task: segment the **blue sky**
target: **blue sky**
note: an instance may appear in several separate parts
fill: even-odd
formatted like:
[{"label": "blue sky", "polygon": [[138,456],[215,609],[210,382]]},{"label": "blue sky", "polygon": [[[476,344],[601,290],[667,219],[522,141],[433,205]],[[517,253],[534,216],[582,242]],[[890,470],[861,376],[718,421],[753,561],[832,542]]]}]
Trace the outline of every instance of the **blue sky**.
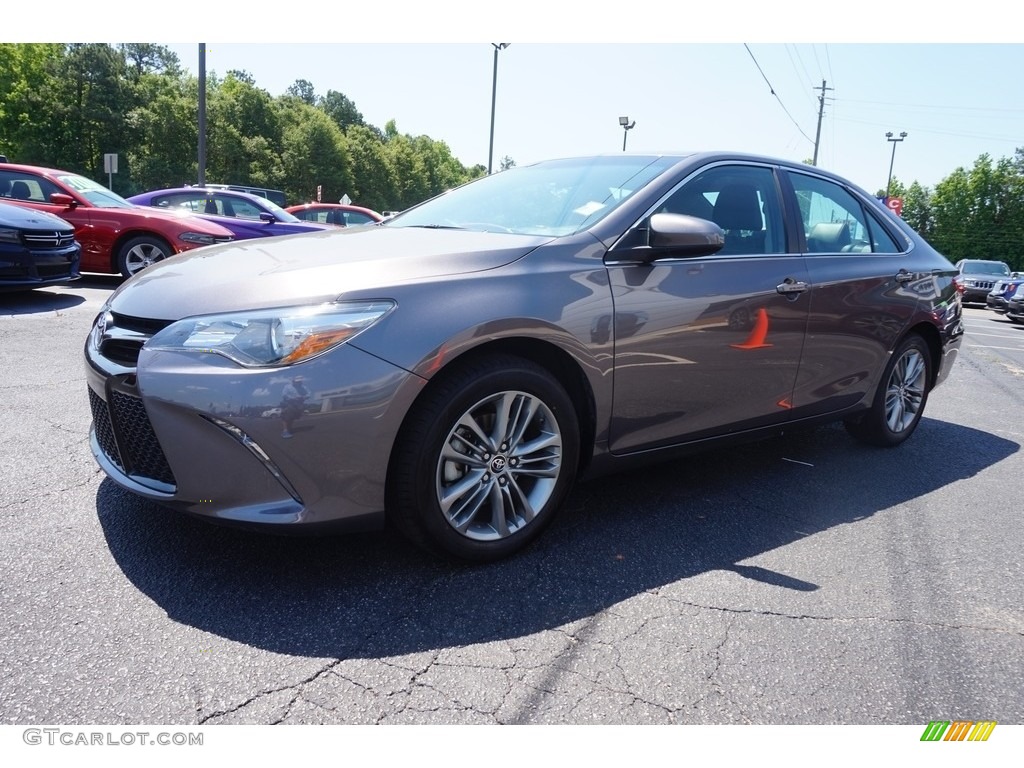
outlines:
[{"label": "blue sky", "polygon": [[[319,95],[335,89],[352,99],[367,121],[380,127],[393,118],[401,132],[444,140],[464,165],[487,164],[494,51],[489,39],[513,42],[499,54],[494,164],[507,154],[519,164],[555,156],[622,150],[621,115],[637,121],[627,138],[628,150],[732,149],[798,160],[812,157],[818,110],[817,89],[825,79],[828,86],[818,163],[873,191],[885,186],[893,148],[884,133],[909,133],[895,148],[894,176],[932,186],[960,166],[969,168],[980,154],[1008,158],[1024,141],[1024,52],[1018,25],[990,0],[980,0],[937,21],[934,2],[860,2],[854,10],[824,9],[781,1],[771,4],[721,0],[698,12],[679,4],[667,12],[654,0],[614,4],[522,0],[514,5],[442,0],[426,4],[395,0],[373,6],[347,4],[299,6],[293,19],[280,3],[254,4],[193,19],[177,13],[156,24],[92,21],[85,25],[60,18],[47,31],[47,40],[148,41],[169,45],[191,72],[198,68],[198,43],[185,41],[205,37],[208,72],[249,71],[258,86],[277,96],[299,77],[311,81]],[[16,8],[5,38],[36,39]],[[138,12],[137,3],[105,0],[103,8]]]},{"label": "blue sky", "polygon": [[[894,176],[932,186],[959,166],[970,167],[979,155],[1010,156],[1024,143],[1024,45],[832,44],[736,43],[714,44],[514,44],[499,53],[494,156],[495,167],[505,154],[520,163],[570,154],[621,151],[623,134],[617,118],[624,115],[637,123],[627,136],[628,150],[732,149],[801,160],[813,156],[819,88],[824,79],[829,87],[819,146],[819,164],[873,191],[885,185],[893,150],[885,132],[909,134],[895,149]],[[232,68],[252,73],[258,86],[277,96],[299,77],[311,81],[319,95],[337,89],[353,100],[368,122],[380,127],[393,118],[401,132],[444,140],[463,164],[487,164],[494,51],[490,44],[238,44],[207,42],[207,71],[223,75]],[[171,46],[190,70],[197,70],[198,43]]]}]

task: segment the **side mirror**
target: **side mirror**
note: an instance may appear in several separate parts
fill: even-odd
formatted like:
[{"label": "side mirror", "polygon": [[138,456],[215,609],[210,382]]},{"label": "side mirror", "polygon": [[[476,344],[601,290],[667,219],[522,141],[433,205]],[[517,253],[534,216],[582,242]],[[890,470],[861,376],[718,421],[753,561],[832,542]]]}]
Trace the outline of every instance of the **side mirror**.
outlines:
[{"label": "side mirror", "polygon": [[668,255],[665,251],[671,251],[671,255],[679,257],[692,257],[710,255],[720,250],[725,245],[725,234],[719,226],[711,221],[693,216],[668,213],[658,213],[651,216],[649,220],[648,244],[653,259]]},{"label": "side mirror", "polygon": [[273,213],[267,212],[261,212],[259,218],[263,221],[269,224],[276,222],[276,218]]},{"label": "side mirror", "polygon": [[55,205],[61,205],[71,207],[76,207],[78,204],[76,200],[71,196],[65,193],[52,193],[50,196],[50,202]]}]

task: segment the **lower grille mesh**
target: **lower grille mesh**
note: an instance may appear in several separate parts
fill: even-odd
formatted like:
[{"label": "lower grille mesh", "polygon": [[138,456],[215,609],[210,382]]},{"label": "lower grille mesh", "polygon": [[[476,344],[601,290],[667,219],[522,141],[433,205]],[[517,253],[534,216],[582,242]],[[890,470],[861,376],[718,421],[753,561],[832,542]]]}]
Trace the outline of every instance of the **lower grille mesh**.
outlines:
[{"label": "lower grille mesh", "polygon": [[89,393],[97,439],[103,451],[111,461],[128,474],[152,479],[171,486],[177,484],[153,429],[141,399],[121,392],[112,391],[109,403],[105,403],[90,388]]}]

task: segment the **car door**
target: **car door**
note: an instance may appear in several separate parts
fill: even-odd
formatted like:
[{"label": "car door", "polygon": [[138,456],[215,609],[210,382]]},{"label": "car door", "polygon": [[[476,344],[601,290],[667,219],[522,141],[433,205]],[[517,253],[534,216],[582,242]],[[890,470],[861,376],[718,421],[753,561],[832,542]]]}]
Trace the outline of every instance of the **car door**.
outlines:
[{"label": "car door", "polygon": [[906,240],[884,226],[880,212],[858,193],[832,179],[809,172],[786,171],[783,176],[784,186],[794,194],[800,217],[799,235],[805,252],[810,286],[808,332],[793,400],[793,418],[829,413],[857,403],[874,390],[885,360],[916,311],[923,293],[932,287],[931,273],[915,271]]},{"label": "car door", "polygon": [[608,252],[606,260],[614,304],[614,402],[609,434],[611,451],[622,453],[772,425],[788,420],[801,354],[808,313],[806,268],[784,223],[783,203],[774,167],[755,163],[724,163],[706,168],[690,176],[651,211],[687,214],[716,222],[725,233],[725,247],[711,256],[684,258],[668,256],[646,264],[630,263],[628,249],[644,226],[644,221]]}]

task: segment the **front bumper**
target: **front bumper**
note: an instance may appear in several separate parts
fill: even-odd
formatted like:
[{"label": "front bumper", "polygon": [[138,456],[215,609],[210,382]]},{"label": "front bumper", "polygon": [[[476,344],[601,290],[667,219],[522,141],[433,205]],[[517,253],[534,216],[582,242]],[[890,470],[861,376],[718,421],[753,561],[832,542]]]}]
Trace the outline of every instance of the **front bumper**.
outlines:
[{"label": "front bumper", "polygon": [[[95,332],[86,343],[86,371],[93,422],[89,443],[101,468],[118,484],[148,499],[191,514],[222,521],[261,526],[309,527],[319,524],[358,529],[382,526],[387,465],[402,418],[423,385],[422,379],[346,344],[310,361],[284,369],[245,369],[217,355],[141,350],[136,367],[126,367],[100,355]],[[281,390],[295,375],[302,375],[310,395],[304,411],[287,433],[280,410]]]},{"label": "front bumper", "polygon": [[70,246],[61,248],[34,249],[6,246],[0,246],[0,290],[18,290],[64,284],[79,279],[80,253],[82,248],[76,243]]}]

